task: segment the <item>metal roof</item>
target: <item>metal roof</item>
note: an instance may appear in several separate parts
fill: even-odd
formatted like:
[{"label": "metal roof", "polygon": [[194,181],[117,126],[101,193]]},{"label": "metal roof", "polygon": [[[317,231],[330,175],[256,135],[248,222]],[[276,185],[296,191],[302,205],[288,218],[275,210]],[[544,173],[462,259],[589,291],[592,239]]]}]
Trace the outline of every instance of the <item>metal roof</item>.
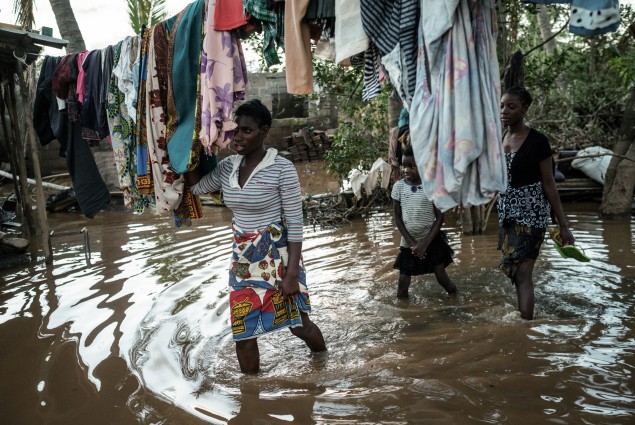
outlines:
[{"label": "metal roof", "polygon": [[16,59],[22,59],[25,63],[29,65],[36,60],[42,49],[42,45],[61,49],[68,44],[67,40],[55,38],[39,34],[38,32],[24,30],[10,24],[0,23],[0,65],[6,65],[13,64]]}]

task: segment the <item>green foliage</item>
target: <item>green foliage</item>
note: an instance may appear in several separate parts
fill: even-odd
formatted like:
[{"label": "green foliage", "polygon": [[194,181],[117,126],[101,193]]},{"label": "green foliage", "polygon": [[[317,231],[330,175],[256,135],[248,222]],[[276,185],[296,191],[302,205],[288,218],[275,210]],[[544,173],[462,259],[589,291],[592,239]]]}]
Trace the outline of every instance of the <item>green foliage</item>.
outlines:
[{"label": "green foliage", "polygon": [[[525,86],[532,92],[534,102],[530,110],[530,123],[550,136],[553,146],[560,149],[577,149],[595,145],[611,148],[617,139],[622,117],[635,80],[635,43],[625,30],[629,24],[635,22],[635,14],[629,6],[621,8],[622,24],[617,32],[595,37],[581,37],[570,34],[566,29],[557,36],[557,49],[553,55],[549,55],[542,49],[535,50],[524,58]],[[512,44],[511,51],[520,50],[525,52],[542,43],[542,38],[536,26],[534,12],[531,8],[519,21],[518,39]],[[553,32],[557,32],[564,24],[562,14],[552,16]],[[557,8],[550,12],[562,11]]]},{"label": "green foliage", "polygon": [[143,26],[150,27],[164,20],[166,16],[165,5],[166,0],[126,0],[130,25],[135,34],[140,34]]},{"label": "green foliage", "polygon": [[384,91],[377,97],[367,102],[362,101],[361,96],[363,85],[363,70],[358,68],[338,66],[331,62],[316,60],[314,64],[314,70],[315,80],[320,92],[325,92],[335,96],[339,110],[339,116],[340,124],[334,135],[334,141],[331,150],[325,154],[328,170],[339,177],[340,181],[345,180],[352,169],[369,170],[376,159],[380,157],[386,157],[388,152],[388,96],[390,89],[388,85],[384,86]]},{"label": "green foliage", "polygon": [[16,16],[16,23],[21,26],[28,29],[32,29],[35,23],[34,14],[34,0],[14,0],[13,11]]},{"label": "green foliage", "polygon": [[249,61],[248,68],[250,72],[276,73],[284,71],[285,58],[284,51],[278,49],[277,53],[280,59],[281,63],[276,65],[267,66],[263,51],[264,35],[262,31],[257,30],[245,35],[241,33],[242,45],[244,49],[246,59],[256,58],[256,66],[254,66],[253,60]]}]

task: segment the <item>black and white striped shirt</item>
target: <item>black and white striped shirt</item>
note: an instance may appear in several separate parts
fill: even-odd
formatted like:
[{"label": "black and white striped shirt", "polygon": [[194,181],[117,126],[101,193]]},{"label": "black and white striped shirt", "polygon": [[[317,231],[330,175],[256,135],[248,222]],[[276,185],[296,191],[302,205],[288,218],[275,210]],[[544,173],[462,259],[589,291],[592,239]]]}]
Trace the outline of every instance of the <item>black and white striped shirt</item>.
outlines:
[{"label": "black and white striped shirt", "polygon": [[401,56],[398,65],[401,69],[402,76],[401,80],[406,85],[399,91],[405,95],[404,101],[408,103],[414,94],[415,88],[418,44],[419,0],[361,0],[361,9],[362,21],[364,30],[374,44],[378,48],[382,58],[386,56],[398,47]]}]

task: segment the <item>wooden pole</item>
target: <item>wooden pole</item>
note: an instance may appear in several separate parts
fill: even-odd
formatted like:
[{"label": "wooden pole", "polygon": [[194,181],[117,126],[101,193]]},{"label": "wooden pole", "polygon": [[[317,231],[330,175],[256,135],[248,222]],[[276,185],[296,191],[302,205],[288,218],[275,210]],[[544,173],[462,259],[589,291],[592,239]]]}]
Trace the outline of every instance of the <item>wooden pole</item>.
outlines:
[{"label": "wooden pole", "polygon": [[31,199],[28,191],[27,178],[27,173],[25,157],[26,150],[25,149],[24,139],[19,124],[19,116],[17,110],[17,102],[15,81],[12,74],[10,74],[9,83],[9,97],[10,101],[8,108],[14,131],[14,135],[15,149],[17,150],[18,174],[20,177],[20,186],[22,194],[23,209],[28,229],[27,240],[36,233],[35,222],[33,218]]},{"label": "wooden pole", "polygon": [[461,211],[461,218],[462,230],[463,234],[469,235],[470,234],[474,234],[473,222],[472,217],[472,208],[471,207],[467,208],[463,208]]},{"label": "wooden pole", "polygon": [[[22,172],[19,161],[19,150],[16,145],[19,143],[18,136],[19,130],[14,122],[16,118],[13,114],[11,108],[11,98],[10,94],[11,88],[6,85],[3,90],[3,102],[6,106],[9,117],[9,122],[11,126],[11,140],[8,142],[14,175],[21,176]],[[28,201],[24,198],[28,197],[26,182],[26,176],[18,180],[15,185],[17,202],[17,206],[16,211],[22,224],[21,229],[21,233],[24,238],[29,239],[31,234],[29,229],[27,216],[28,212]],[[13,80],[13,74],[9,72],[9,81]],[[3,122],[5,121],[3,114]]]},{"label": "wooden pole", "polygon": [[[42,248],[44,252],[45,260],[46,264],[51,264],[53,259],[49,241],[50,236],[46,208],[46,202],[43,189],[42,180],[39,157],[39,151],[36,144],[37,135],[33,126],[33,122],[27,108],[30,104],[32,106],[35,93],[35,82],[33,78],[29,79],[31,84],[28,88],[22,73],[22,65],[16,60],[16,71],[18,75],[22,100],[20,104],[26,126],[28,143],[26,145],[31,152],[31,156],[36,187],[36,200],[38,221],[41,233],[42,241]],[[32,76],[34,68],[30,67],[27,71],[28,75]]]},{"label": "wooden pole", "polygon": [[[12,138],[9,132],[8,124],[7,124],[5,116],[5,102],[4,102],[2,86],[0,84],[0,121],[2,125],[4,137],[4,145],[8,155],[9,155],[9,163],[12,176],[13,175],[17,175],[17,164],[16,159],[14,154],[13,145],[11,141]],[[13,179],[14,188],[14,192],[18,198],[21,206],[20,191],[17,179]],[[19,216],[23,217],[22,211],[18,211]]]}]

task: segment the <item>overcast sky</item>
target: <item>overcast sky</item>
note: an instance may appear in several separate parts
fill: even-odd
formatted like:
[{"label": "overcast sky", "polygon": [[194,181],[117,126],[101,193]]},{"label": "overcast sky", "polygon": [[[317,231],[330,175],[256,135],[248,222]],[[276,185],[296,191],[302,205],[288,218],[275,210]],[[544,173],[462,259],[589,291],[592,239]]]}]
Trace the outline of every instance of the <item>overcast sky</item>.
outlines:
[{"label": "overcast sky", "polygon": [[[88,50],[99,49],[118,42],[128,36],[133,34],[129,21],[126,7],[127,3],[123,0],[70,0],[75,16],[77,20]],[[48,0],[36,0],[35,21],[35,28],[38,29],[44,26],[53,28],[53,36],[60,39],[60,36],[52,9]],[[13,0],[0,0],[0,22],[15,24],[15,16],[13,12]],[[169,16],[173,16],[193,1],[191,0],[166,0],[166,8]],[[64,54],[61,50],[59,54]]]},{"label": "overcast sky", "polygon": [[[70,0],[73,9],[88,50],[100,49],[109,45],[115,44],[128,36],[133,35],[129,22],[126,9],[126,0]],[[35,0],[36,7],[35,16],[35,28],[39,29],[44,26],[53,28],[53,36],[60,39],[60,36],[52,9],[48,0]],[[0,22],[14,24],[16,19],[13,13],[13,0],[0,0]],[[194,0],[166,0],[166,10],[169,16],[175,15]],[[244,43],[243,47],[246,51],[248,66],[251,69],[257,66],[257,60]],[[65,51],[46,47],[43,54],[56,55],[64,55]],[[635,0],[621,0],[620,4],[628,3],[635,4]]]},{"label": "overcast sky", "polygon": [[[101,49],[109,45],[113,45],[127,37],[133,34],[127,13],[127,4],[125,0],[70,0],[76,18],[83,36],[87,50]],[[35,16],[35,29],[39,29],[44,26],[53,28],[53,37],[61,38],[49,0],[35,0],[36,7]],[[13,0],[0,0],[0,22],[15,24],[16,19],[13,13]],[[189,5],[194,0],[166,0],[165,10],[169,12],[167,16],[173,16]],[[248,69],[254,71],[258,69],[258,55],[249,49],[246,43],[243,44]],[[42,53],[46,55],[61,56],[65,54],[65,50],[45,47]]]}]

